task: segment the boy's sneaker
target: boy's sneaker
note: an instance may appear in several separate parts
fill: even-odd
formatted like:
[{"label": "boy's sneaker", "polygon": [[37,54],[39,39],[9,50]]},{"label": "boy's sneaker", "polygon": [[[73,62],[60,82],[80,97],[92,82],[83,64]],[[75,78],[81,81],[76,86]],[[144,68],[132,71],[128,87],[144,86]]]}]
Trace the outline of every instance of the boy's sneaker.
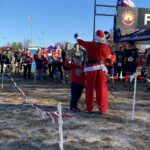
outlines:
[{"label": "boy's sneaker", "polygon": [[72,107],[71,109],[70,107],[70,111],[75,112],[80,112],[81,110],[80,109],[76,107]]},{"label": "boy's sneaker", "polygon": [[74,108],[79,112],[82,110],[77,107]]}]

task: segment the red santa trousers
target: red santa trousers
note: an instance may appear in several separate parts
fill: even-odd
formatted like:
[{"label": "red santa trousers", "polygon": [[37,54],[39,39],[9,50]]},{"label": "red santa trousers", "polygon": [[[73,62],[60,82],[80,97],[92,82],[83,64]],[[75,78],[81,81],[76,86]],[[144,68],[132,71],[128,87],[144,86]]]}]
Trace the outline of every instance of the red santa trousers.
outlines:
[{"label": "red santa trousers", "polygon": [[97,70],[95,71],[91,71],[87,72],[86,89],[86,107],[88,108],[86,108],[88,112],[91,112],[94,106],[94,87],[96,87],[96,101],[98,108],[101,113],[105,113],[107,111],[108,107],[108,88],[106,72],[102,70]]}]

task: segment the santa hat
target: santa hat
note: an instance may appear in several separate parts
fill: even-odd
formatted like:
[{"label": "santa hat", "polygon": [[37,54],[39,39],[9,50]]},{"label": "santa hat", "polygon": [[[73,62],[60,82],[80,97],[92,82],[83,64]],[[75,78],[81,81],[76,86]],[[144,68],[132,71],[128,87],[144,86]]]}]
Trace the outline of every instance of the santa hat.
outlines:
[{"label": "santa hat", "polygon": [[105,40],[105,34],[103,30],[98,30],[97,29],[96,34],[98,38],[98,41],[103,43]]}]

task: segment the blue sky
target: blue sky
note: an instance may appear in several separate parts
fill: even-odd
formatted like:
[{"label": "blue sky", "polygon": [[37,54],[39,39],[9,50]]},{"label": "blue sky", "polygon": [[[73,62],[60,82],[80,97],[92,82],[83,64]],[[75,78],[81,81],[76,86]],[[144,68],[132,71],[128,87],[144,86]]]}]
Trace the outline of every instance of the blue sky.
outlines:
[{"label": "blue sky", "polygon": [[[30,24],[31,26],[31,21],[27,16],[32,16],[32,35],[33,43],[37,45],[43,46],[43,32],[44,34],[44,47],[58,42],[67,41],[73,43],[75,42],[73,37],[74,33],[78,32],[80,36],[87,40],[92,40],[93,32],[93,16],[94,0],[0,0],[0,46],[4,45],[7,43],[15,42],[24,41],[24,39],[31,39],[31,31]],[[113,17],[97,17],[96,22],[96,29],[108,30],[113,27]],[[134,0],[137,7],[146,7],[150,6],[150,0]],[[115,5],[117,0],[97,0],[97,4],[111,4]],[[105,8],[105,9],[99,8],[96,12],[103,13],[113,13],[115,10]]]}]

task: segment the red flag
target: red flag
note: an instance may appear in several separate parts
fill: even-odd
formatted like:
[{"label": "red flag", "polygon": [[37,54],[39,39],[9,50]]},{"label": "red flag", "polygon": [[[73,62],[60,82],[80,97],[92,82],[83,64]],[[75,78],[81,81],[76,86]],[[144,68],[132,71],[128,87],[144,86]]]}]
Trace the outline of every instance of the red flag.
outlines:
[{"label": "red flag", "polygon": [[145,78],[143,76],[139,75],[137,77],[138,80],[143,80]]},{"label": "red flag", "polygon": [[117,6],[128,7],[135,7],[135,5],[133,1],[131,0],[118,0],[117,5]]},{"label": "red flag", "polygon": [[[53,116],[55,121],[58,122],[59,113],[57,112],[50,112],[52,116]],[[62,114],[62,119],[72,118],[72,115],[64,114]]]},{"label": "red flag", "polygon": [[124,78],[126,82],[127,81],[129,80],[129,76],[125,76]]}]

